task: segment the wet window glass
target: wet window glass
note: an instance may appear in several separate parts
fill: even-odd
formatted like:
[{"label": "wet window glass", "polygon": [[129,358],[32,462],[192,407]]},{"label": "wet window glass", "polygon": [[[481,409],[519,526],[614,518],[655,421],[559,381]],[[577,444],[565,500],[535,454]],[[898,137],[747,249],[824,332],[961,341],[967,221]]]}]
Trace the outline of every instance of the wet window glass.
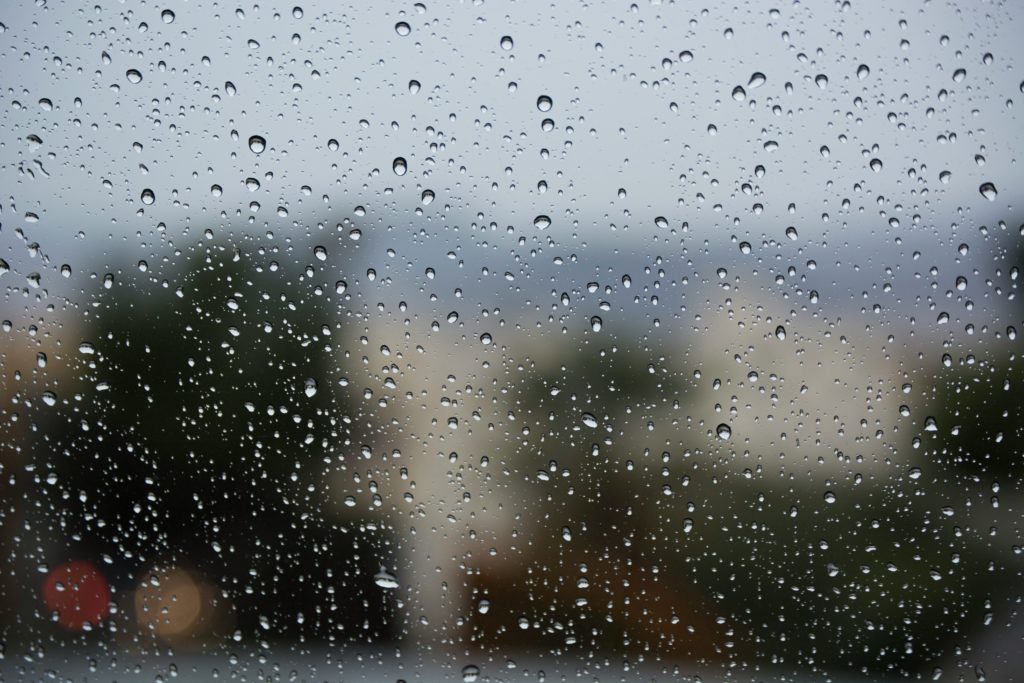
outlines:
[{"label": "wet window glass", "polygon": [[6,681],[1010,681],[1023,674],[1024,475],[1020,271],[1024,250],[1023,4],[915,0],[701,4],[652,0],[582,3],[472,1],[255,3],[10,0],[0,8],[0,678]]}]

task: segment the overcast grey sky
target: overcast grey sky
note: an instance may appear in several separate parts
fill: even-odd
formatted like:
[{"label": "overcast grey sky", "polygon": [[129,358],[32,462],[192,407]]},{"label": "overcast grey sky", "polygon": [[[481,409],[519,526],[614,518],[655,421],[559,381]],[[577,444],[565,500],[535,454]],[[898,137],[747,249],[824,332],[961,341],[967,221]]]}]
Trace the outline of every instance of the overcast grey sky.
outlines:
[{"label": "overcast grey sky", "polygon": [[[159,3],[9,2],[0,9],[4,111],[0,135],[4,192],[0,252],[16,273],[41,272],[41,286],[59,289],[58,266],[68,261],[78,271],[160,260],[200,240],[204,229],[290,236],[360,227],[366,248],[396,248],[407,259],[487,243],[499,263],[523,234],[530,246],[552,240],[546,255],[594,252],[609,267],[613,252],[680,257],[680,238],[688,252],[738,256],[737,241],[785,240],[786,226],[798,228],[798,242],[785,247],[799,263],[847,261],[829,274],[855,291],[881,279],[885,269],[921,250],[921,267],[953,265],[957,243],[976,239],[979,226],[1020,219],[1013,206],[1020,195],[1021,4],[977,3],[970,12],[946,2],[756,3],[741,7],[687,3],[368,3],[339,10],[337,3],[231,4],[169,0]],[[654,223],[657,216],[689,231],[670,237]],[[266,138],[266,150],[256,155],[247,143],[254,134]],[[391,164],[398,155],[407,160],[408,174],[396,177]],[[551,227],[540,233],[532,224],[537,215],[551,216]],[[1000,193],[990,202],[978,190],[992,181]],[[538,111],[541,95],[553,99],[550,112]],[[153,190],[155,201],[144,205],[143,190]],[[44,265],[25,243],[51,259]],[[424,189],[437,199],[421,207]],[[425,227],[432,239],[412,240]],[[497,231],[471,229],[494,222]]]}]

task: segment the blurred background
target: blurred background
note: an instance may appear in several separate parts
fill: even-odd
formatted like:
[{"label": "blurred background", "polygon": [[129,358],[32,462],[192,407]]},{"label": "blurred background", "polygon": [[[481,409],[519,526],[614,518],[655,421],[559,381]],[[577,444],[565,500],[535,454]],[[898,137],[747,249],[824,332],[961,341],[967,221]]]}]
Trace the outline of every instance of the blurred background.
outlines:
[{"label": "blurred background", "polygon": [[1011,3],[751,5],[716,8],[657,2],[554,6],[532,3],[226,5],[170,0],[162,4],[13,2],[0,9],[0,73],[4,73],[0,224],[0,552],[0,674],[4,680],[690,680],[1014,680],[1020,674],[1024,451],[1018,331],[1024,310],[1017,296],[1024,221],[1020,207],[1021,8]]}]

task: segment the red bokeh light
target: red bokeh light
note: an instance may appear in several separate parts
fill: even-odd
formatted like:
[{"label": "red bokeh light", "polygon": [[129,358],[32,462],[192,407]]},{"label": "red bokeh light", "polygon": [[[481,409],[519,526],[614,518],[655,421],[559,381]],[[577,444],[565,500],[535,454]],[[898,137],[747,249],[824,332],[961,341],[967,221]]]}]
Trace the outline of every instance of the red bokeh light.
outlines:
[{"label": "red bokeh light", "polygon": [[111,594],[106,579],[92,563],[87,561],[73,561],[58,566],[49,572],[42,588],[43,598],[49,610],[57,613],[59,623],[67,629],[78,631],[82,630],[86,623],[95,625],[108,613]]}]

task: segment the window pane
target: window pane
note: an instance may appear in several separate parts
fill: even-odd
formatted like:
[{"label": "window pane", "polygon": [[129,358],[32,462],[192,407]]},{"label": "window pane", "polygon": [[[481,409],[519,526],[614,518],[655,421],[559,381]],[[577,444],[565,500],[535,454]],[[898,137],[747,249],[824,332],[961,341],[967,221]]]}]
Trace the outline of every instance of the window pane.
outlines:
[{"label": "window pane", "polygon": [[1019,661],[1024,475],[1019,280],[1023,226],[1020,3],[856,2],[710,5],[670,2],[525,3],[471,2],[289,4],[11,0],[0,9],[3,98],[0,221],[0,552],[0,678],[7,680],[567,681],[572,680],[1011,680],[1024,674]]}]

